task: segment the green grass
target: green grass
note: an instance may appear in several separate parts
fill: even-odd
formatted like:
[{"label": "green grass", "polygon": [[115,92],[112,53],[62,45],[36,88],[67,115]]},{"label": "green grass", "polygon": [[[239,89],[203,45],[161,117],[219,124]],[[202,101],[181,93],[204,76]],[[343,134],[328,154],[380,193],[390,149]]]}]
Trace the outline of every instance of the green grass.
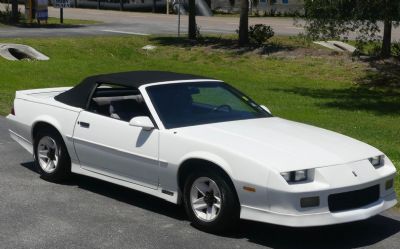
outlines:
[{"label": "green grass", "polygon": [[[152,37],[131,37],[58,38],[54,39],[0,39],[0,42],[13,42],[31,45],[50,57],[50,61],[6,61],[0,57],[0,114],[4,115],[8,113],[16,90],[35,88],[75,85],[86,76],[101,73],[148,69],[192,73],[225,80],[246,93],[260,103],[269,107],[276,116],[298,121],[330,129],[366,142],[380,149],[390,157],[398,169],[400,168],[400,90],[389,89],[357,87],[355,83],[368,76],[364,64],[346,59],[340,56],[321,57],[315,56],[306,56],[295,58],[287,58],[265,57],[251,53],[239,54],[231,51],[215,50],[208,47],[164,45],[157,44],[161,41]],[[148,44],[159,45],[155,51],[145,52],[140,48]],[[278,38],[274,39],[281,43],[295,45],[296,39]],[[396,177],[396,188],[399,192],[399,177]]]},{"label": "green grass", "polygon": [[[70,19],[64,19],[63,22],[63,24],[68,25],[85,25],[98,24],[102,22],[98,21],[90,20]],[[48,22],[48,24],[60,24],[60,22],[59,18],[49,17]]]}]

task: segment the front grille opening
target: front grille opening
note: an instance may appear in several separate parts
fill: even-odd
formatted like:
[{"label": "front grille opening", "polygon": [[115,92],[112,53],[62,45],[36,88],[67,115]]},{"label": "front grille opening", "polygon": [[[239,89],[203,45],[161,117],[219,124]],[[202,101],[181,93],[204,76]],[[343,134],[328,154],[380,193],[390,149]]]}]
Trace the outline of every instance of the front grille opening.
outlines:
[{"label": "front grille opening", "polygon": [[339,212],[359,208],[365,206],[374,202],[378,200],[380,196],[380,190],[379,185],[374,185],[374,186],[359,190],[341,193],[329,195],[328,200],[329,210],[332,212]]}]

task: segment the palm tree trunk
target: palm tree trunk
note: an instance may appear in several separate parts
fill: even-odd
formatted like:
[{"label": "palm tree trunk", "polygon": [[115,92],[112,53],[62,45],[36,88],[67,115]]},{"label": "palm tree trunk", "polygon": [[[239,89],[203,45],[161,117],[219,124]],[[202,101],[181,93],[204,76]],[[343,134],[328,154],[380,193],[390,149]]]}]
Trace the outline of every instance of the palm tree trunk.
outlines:
[{"label": "palm tree trunk", "polygon": [[249,40],[248,37],[248,18],[249,4],[248,0],[241,0],[240,6],[241,8],[240,15],[239,34],[239,45],[242,46],[247,45]]},{"label": "palm tree trunk", "polygon": [[392,29],[392,21],[390,20],[385,20],[384,23],[384,32],[382,45],[381,56],[385,58],[387,58],[391,56],[391,47]]},{"label": "palm tree trunk", "polygon": [[189,15],[188,34],[188,38],[193,40],[196,39],[196,18],[195,20],[196,15],[196,11],[195,0],[189,0]]}]

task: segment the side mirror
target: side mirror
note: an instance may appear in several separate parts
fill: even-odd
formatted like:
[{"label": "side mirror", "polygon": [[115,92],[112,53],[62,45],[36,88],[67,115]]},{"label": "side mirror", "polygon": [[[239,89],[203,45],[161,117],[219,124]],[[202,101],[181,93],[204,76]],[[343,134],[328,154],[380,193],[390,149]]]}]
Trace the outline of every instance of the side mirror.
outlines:
[{"label": "side mirror", "polygon": [[271,111],[265,106],[264,105],[260,105],[261,108],[267,112],[272,115]]},{"label": "side mirror", "polygon": [[129,125],[132,126],[140,127],[144,129],[145,130],[150,130],[154,129],[154,125],[152,121],[151,121],[149,117],[145,116],[138,116],[133,118],[129,121]]}]

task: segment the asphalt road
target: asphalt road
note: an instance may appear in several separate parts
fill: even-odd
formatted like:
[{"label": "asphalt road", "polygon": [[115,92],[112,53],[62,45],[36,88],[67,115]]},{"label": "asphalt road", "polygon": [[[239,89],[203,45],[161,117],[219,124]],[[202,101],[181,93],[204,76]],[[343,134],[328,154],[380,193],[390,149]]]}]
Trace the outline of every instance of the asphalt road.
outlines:
[{"label": "asphalt road", "polygon": [[400,214],[391,211],[364,221],[326,227],[297,229],[246,221],[242,221],[236,231],[223,235],[212,235],[197,230],[191,226],[181,208],[154,197],[88,177],[74,176],[69,182],[62,184],[49,183],[41,179],[35,169],[30,155],[9,138],[5,119],[0,116],[0,248],[38,248],[42,249],[51,248],[158,248],[166,249],[173,248],[230,248],[382,248],[400,248]]},{"label": "asphalt road", "polygon": [[[129,34],[133,35],[150,34],[177,34],[177,15],[171,15],[121,11],[68,8],[64,10],[64,18],[77,19],[94,20],[102,22],[101,24],[64,28],[20,28],[14,27],[0,28],[0,38],[31,37],[52,37],[75,36],[98,35],[114,35]],[[202,33],[224,34],[229,33],[235,33],[238,28],[239,21],[239,17],[208,17],[198,16],[196,19]],[[294,25],[292,18],[278,18],[258,17],[249,19],[249,25],[259,23],[269,25],[272,27],[277,35],[296,35],[303,31],[303,29]],[[181,23],[181,33],[187,32],[187,16],[182,16]],[[49,7],[49,16],[55,17],[59,17],[59,10]],[[393,30],[393,40],[400,40],[400,27]],[[21,4],[19,9],[24,10]]]}]

